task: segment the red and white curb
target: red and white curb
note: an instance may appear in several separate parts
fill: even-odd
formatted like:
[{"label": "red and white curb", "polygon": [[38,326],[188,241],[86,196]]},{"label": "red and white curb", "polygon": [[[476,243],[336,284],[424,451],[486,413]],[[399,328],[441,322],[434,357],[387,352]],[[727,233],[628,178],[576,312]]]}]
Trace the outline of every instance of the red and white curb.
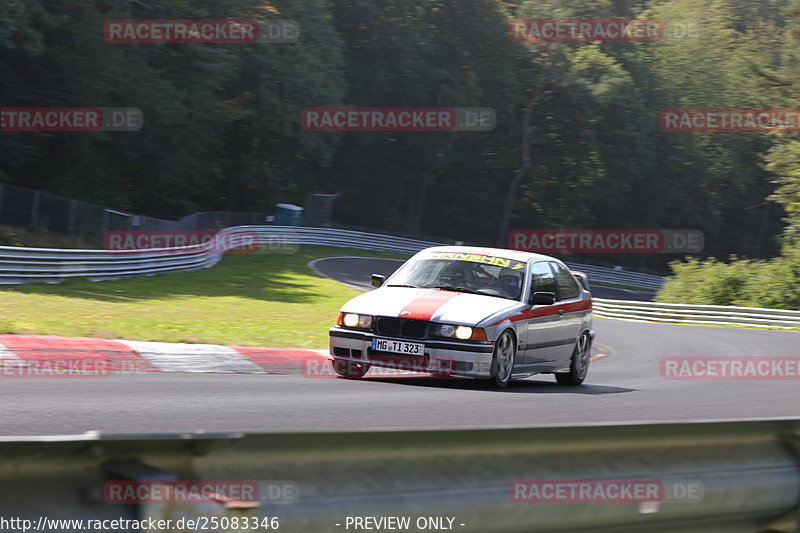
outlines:
[{"label": "red and white curb", "polygon": [[101,339],[78,337],[68,337],[0,334],[0,368],[24,365],[41,366],[54,365],[62,367],[77,363],[94,363],[111,371],[139,371],[213,373],[274,373],[285,374],[330,373],[327,350],[265,348],[202,344],[184,344]]},{"label": "red and white curb", "polygon": [[[310,376],[334,376],[327,350],[297,349],[133,341],[125,340],[108,340],[92,338],[2,334],[0,338],[0,377],[22,376],[13,369],[31,368],[25,377],[35,377],[36,371],[55,377],[60,371],[90,369],[88,373],[96,372],[101,374],[153,372],[206,373],[241,373],[298,374]],[[383,368],[376,374],[429,376],[425,373]],[[604,357],[609,353],[604,347],[597,345],[593,347],[592,360]]]},{"label": "red and white curb", "polygon": [[0,364],[4,361],[9,361],[13,360],[16,361],[20,358],[12,351],[4,346],[5,345],[0,344]]},{"label": "red and white curb", "polygon": [[122,339],[120,342],[145,359],[160,371],[167,372],[204,372],[227,373],[255,373],[261,370],[257,365],[235,350],[227,346],[204,344],[178,344],[158,342],[127,341]]}]

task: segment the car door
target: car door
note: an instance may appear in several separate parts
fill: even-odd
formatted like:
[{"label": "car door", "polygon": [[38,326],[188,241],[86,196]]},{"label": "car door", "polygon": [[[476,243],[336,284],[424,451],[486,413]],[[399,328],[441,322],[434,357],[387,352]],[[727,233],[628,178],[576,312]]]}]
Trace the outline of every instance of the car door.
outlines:
[{"label": "car door", "polygon": [[[522,347],[522,365],[529,365],[557,360],[559,356],[559,344],[563,335],[562,328],[562,320],[556,305],[528,305],[525,314],[525,341]],[[548,262],[542,261],[532,264],[530,272],[530,287],[526,296],[526,302],[530,302],[531,296],[534,292],[550,292],[557,295],[557,288],[554,273]]]},{"label": "car door", "polygon": [[564,265],[554,262],[550,262],[550,266],[553,272],[557,288],[557,300],[554,306],[561,319],[561,323],[559,327],[559,334],[560,344],[555,347],[555,360],[568,360],[571,356],[579,334],[585,312],[582,305],[582,293],[574,277]]}]

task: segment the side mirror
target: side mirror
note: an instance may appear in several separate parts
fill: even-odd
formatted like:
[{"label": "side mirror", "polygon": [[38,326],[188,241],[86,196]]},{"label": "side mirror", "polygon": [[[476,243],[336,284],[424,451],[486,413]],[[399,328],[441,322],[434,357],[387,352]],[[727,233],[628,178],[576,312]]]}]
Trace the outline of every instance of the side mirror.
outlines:
[{"label": "side mirror", "polygon": [[376,274],[372,274],[371,277],[371,285],[376,288],[378,288],[382,286],[385,281],[386,277],[382,275]]},{"label": "side mirror", "polygon": [[536,292],[531,295],[530,301],[530,305],[553,305],[555,302],[555,293],[551,292]]},{"label": "side mirror", "polygon": [[586,274],[582,272],[571,272],[574,277],[586,292],[592,292],[589,284],[588,278]]}]

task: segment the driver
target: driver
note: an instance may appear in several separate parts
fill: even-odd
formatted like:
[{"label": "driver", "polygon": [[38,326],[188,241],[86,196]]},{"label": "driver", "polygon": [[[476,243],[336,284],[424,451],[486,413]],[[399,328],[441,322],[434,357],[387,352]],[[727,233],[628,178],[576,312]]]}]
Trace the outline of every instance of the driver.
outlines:
[{"label": "driver", "polygon": [[455,261],[447,267],[442,276],[442,281],[452,286],[469,288],[474,290],[478,288],[474,269],[475,265],[471,263],[463,261]]},{"label": "driver", "polygon": [[520,292],[522,279],[518,272],[511,274],[501,274],[498,278],[496,288],[503,293],[503,295],[510,299],[518,299]]}]

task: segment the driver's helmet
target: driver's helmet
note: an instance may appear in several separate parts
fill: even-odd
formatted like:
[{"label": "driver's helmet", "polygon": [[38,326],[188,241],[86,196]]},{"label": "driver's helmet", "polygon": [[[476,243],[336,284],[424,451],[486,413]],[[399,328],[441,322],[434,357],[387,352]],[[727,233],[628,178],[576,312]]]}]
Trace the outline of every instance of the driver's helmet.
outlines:
[{"label": "driver's helmet", "polygon": [[498,278],[498,289],[505,293],[508,298],[518,298],[521,288],[522,277],[517,273],[513,274],[501,274]]},{"label": "driver's helmet", "polygon": [[473,264],[463,261],[454,261],[442,271],[441,277],[443,282],[455,286],[469,286],[474,281],[473,268]]}]

